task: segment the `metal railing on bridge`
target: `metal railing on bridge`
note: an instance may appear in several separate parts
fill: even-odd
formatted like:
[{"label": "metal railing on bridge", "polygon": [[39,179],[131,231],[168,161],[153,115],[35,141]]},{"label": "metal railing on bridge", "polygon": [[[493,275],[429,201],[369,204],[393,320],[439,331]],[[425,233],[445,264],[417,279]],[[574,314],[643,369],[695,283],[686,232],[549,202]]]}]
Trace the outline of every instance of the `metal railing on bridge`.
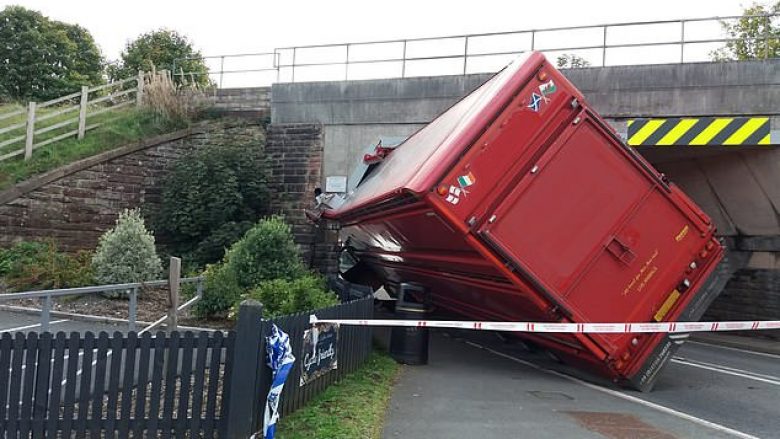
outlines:
[{"label": "metal railing on bridge", "polygon": [[[574,62],[578,66],[604,66],[698,62],[711,60],[714,52],[739,39],[729,36],[723,26],[741,19],[766,19],[768,23],[776,22],[780,13],[757,16],[735,16],[605,24],[415,38],[282,47],[269,52],[217,55],[200,57],[209,67],[208,73],[218,87],[253,86],[268,85],[274,82],[400,78],[437,75],[451,75],[496,72],[519,54],[533,50],[541,51],[551,57],[565,56],[561,61],[564,67]],[[753,45],[764,46],[758,57],[769,58],[771,43],[780,44],[767,25],[763,34],[753,38]],[[178,68],[187,57],[174,61],[173,70],[177,76],[194,74]]]}]

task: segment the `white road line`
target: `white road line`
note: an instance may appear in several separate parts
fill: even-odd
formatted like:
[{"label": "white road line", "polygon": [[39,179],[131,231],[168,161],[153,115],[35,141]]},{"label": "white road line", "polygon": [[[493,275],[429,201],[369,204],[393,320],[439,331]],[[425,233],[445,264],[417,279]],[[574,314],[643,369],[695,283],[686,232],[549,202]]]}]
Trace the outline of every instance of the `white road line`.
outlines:
[{"label": "white road line", "polygon": [[737,348],[729,346],[725,346],[716,344],[697,341],[688,340],[685,344],[692,344],[733,351],[771,358],[780,359],[780,355],[763,352],[749,350]]},{"label": "white road line", "polygon": [[705,427],[743,439],[760,439],[760,438],[692,415],[617,391],[599,386],[551,369],[544,368],[535,364],[492,349],[466,340],[465,343],[477,348],[483,349],[498,356],[502,357],[542,372],[548,373],[582,385],[591,389],[622,399],[642,405],[656,410],[694,423]]},{"label": "white road line", "polygon": [[671,361],[674,363],[703,369],[757,381],[779,386],[780,386],[780,378],[769,375],[765,375],[743,370],[721,365],[691,360],[679,357],[674,357]]},{"label": "white road line", "polygon": [[[31,329],[42,326],[42,323],[37,323],[39,324],[35,324],[24,326],[9,328],[0,330],[0,333],[11,332],[23,331],[24,330]],[[57,320],[49,322],[49,326],[50,325],[66,322],[70,320]]]}]

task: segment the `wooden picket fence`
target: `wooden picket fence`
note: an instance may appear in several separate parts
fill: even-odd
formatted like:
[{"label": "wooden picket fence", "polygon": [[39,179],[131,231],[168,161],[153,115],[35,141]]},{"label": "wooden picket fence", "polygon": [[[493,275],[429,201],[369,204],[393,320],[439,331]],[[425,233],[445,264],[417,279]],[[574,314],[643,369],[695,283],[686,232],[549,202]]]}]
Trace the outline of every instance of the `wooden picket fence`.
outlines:
[{"label": "wooden picket fence", "polygon": [[[225,333],[218,331],[155,333],[78,333],[3,333],[0,337],[0,439],[52,438],[212,438],[245,439],[261,428],[266,396],[270,388],[272,372],[266,364],[265,337],[274,323],[289,334],[293,352],[298,359],[286,383],[281,402],[281,413],[285,415],[301,407],[329,385],[357,368],[367,359],[371,349],[371,330],[367,327],[342,327],[339,331],[337,355],[339,367],[304,385],[300,383],[304,331],[309,328],[309,312],[267,320],[262,318],[262,304],[248,302],[241,305],[236,330]],[[373,297],[314,311],[321,318],[369,319],[373,317]]]},{"label": "wooden picket fence", "polygon": [[[94,121],[99,116],[132,105],[140,105],[143,98],[145,72],[140,71],[136,77],[93,87],[83,86],[80,91],[41,103],[29,102],[26,108],[0,114],[0,162],[23,154],[26,161],[31,158],[34,150],[47,145],[69,138],[82,139],[87,132],[100,126],[106,121]],[[4,152],[17,145],[23,147]]]},{"label": "wooden picket fence", "polygon": [[[289,335],[293,352],[297,359],[296,363],[291,371],[282,394],[280,412],[282,416],[292,413],[302,407],[314,397],[333,383],[355,370],[366,361],[371,352],[372,344],[372,333],[370,327],[348,326],[342,326],[339,330],[338,348],[339,360],[337,369],[318,378],[309,384],[300,385],[301,374],[303,359],[303,332],[311,328],[309,321],[310,313],[301,313],[270,320],[267,324],[274,323]],[[316,314],[318,318],[327,319],[367,319],[373,317],[373,296],[329,308],[318,310]]]},{"label": "wooden picket fence", "polygon": [[4,438],[76,438],[91,437],[147,438],[224,437],[226,405],[221,403],[228,397],[225,383],[229,377],[235,334],[216,332],[156,334],[115,333],[111,336],[103,331],[98,335],[60,332],[55,335],[50,333],[4,334],[0,340],[0,434]]}]

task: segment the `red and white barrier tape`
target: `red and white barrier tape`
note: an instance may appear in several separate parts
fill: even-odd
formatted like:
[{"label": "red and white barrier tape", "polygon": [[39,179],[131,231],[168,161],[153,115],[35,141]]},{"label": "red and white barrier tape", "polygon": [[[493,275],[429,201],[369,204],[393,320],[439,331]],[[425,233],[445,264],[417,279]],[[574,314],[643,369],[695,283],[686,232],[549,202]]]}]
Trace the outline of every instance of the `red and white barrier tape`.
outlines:
[{"label": "red and white barrier tape", "polygon": [[378,326],[444,328],[520,332],[555,333],[669,333],[712,332],[746,330],[759,330],[780,329],[780,321],[734,321],[712,322],[674,322],[652,323],[565,323],[462,321],[410,320],[379,320],[319,319],[314,315],[310,315],[310,324],[325,323],[330,323],[353,326]]}]

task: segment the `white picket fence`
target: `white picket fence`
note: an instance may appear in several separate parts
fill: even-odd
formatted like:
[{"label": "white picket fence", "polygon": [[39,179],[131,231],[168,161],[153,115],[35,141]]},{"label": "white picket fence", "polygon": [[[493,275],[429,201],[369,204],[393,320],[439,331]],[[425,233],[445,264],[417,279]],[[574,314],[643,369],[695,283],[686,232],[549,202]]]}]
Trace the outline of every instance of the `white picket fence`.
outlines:
[{"label": "white picket fence", "polygon": [[[68,138],[84,139],[85,133],[100,126],[107,121],[87,123],[100,115],[118,110],[131,105],[140,106],[143,98],[145,73],[140,70],[136,77],[93,87],[83,86],[81,91],[41,103],[29,102],[27,108],[0,114],[0,135],[26,129],[25,133],[0,141],[0,162],[23,154],[25,160],[29,160],[36,149]],[[36,138],[44,134],[63,130],[70,126],[75,128],[37,142]],[[78,112],[75,116],[62,120],[57,117],[67,114]],[[23,147],[7,152],[2,151],[16,144]],[[14,120],[26,114],[19,122]],[[135,82],[134,88],[127,86]],[[3,122],[10,119],[8,126]],[[47,108],[52,111],[40,111]]]}]

